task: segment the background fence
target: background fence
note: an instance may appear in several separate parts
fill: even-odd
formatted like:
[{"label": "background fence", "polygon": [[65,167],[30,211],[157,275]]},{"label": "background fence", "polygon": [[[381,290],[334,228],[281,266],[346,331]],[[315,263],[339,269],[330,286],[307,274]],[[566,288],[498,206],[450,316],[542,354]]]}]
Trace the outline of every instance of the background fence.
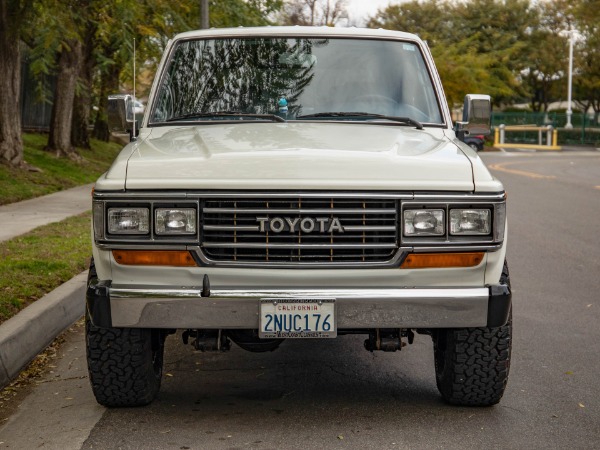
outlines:
[{"label": "background fence", "polygon": [[[563,129],[567,121],[565,112],[534,113],[530,112],[494,112],[492,116],[492,126],[496,127],[502,124],[509,126],[512,125],[545,126],[551,125],[558,130],[558,145],[565,145],[573,144],[582,145],[600,145],[600,114],[592,114],[573,113],[571,120],[574,129]],[[511,143],[534,144],[538,143],[538,133],[534,131],[513,132],[506,134],[506,142]]]},{"label": "background fence", "polygon": [[[23,131],[48,131],[50,127],[53,94],[56,81],[56,77],[42,74],[37,77],[33,76],[30,69],[30,59],[28,51],[23,44],[23,54],[21,72],[21,96],[20,94],[22,127]],[[41,99],[40,92],[45,92],[45,99]]]}]

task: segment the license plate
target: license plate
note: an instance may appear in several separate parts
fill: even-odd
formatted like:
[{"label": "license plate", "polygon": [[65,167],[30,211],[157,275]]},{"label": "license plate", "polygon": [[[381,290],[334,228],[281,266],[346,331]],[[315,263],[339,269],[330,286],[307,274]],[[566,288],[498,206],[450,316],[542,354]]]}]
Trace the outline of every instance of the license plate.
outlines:
[{"label": "license plate", "polygon": [[333,338],[337,336],[335,313],[335,299],[329,298],[304,298],[300,299],[260,299],[260,305],[259,338]]}]

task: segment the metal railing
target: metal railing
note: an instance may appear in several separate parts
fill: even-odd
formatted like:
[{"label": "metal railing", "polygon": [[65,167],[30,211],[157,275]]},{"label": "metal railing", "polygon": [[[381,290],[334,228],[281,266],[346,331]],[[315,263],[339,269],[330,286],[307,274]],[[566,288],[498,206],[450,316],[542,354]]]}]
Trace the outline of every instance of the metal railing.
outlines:
[{"label": "metal railing", "polygon": [[494,112],[492,116],[492,126],[497,129],[502,123],[506,126],[523,126],[519,131],[513,131],[506,135],[504,143],[539,144],[538,130],[530,131],[526,127],[544,127],[551,126],[558,131],[557,140],[557,145],[567,145],[571,144],[582,145],[600,145],[600,113],[591,114],[573,113],[571,121],[574,129],[565,129],[566,121],[566,113],[562,112]]},{"label": "metal railing", "polygon": [[[561,147],[557,145],[558,141],[558,132],[552,125],[536,127],[537,126],[523,126],[519,125],[509,126],[501,124],[494,129],[494,147],[503,148],[526,148],[542,150],[561,150]],[[537,144],[525,143],[506,143],[506,132],[536,132],[538,137]]]}]

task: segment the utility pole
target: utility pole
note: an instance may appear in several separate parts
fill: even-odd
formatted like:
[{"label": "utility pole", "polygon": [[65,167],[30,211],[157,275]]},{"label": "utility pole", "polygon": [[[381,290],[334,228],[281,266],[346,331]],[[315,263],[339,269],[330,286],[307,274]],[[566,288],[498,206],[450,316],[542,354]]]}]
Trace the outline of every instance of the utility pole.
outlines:
[{"label": "utility pole", "polygon": [[567,120],[565,127],[567,129],[572,129],[573,127],[571,122],[572,114],[572,82],[573,60],[573,50],[574,30],[569,30],[569,57],[568,80],[568,107],[566,112]]},{"label": "utility pole", "polygon": [[200,28],[203,29],[208,29],[209,27],[209,4],[208,0],[200,0],[200,13],[201,17]]}]

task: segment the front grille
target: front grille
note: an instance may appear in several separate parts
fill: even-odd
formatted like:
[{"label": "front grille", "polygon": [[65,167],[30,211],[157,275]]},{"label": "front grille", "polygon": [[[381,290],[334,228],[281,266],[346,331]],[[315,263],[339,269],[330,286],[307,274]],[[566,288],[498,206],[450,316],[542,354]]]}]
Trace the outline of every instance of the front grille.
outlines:
[{"label": "front grille", "polygon": [[201,216],[203,253],[211,260],[216,262],[295,263],[299,264],[322,263],[383,263],[392,259],[398,250],[397,219],[397,201],[393,199],[353,198],[312,198],[291,197],[277,198],[210,199],[203,202]]}]

